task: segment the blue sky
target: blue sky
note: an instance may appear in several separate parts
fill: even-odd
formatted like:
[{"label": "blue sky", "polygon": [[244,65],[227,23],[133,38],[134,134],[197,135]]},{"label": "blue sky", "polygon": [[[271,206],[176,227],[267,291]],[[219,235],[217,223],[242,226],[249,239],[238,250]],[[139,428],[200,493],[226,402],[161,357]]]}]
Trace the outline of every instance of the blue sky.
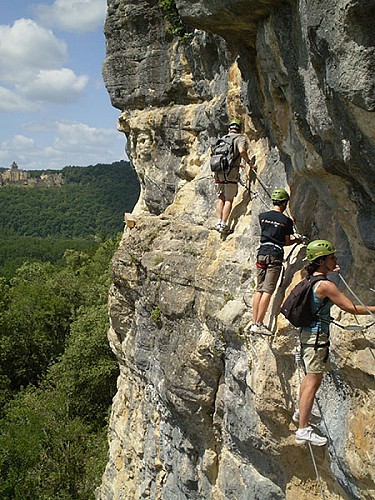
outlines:
[{"label": "blue sky", "polygon": [[22,169],[60,169],[68,165],[86,166],[98,163],[111,163],[125,158],[125,136],[116,129],[117,121],[120,111],[112,107],[101,76],[101,69],[105,54],[105,40],[103,29],[107,5],[106,0],[47,0],[40,2],[25,0],[3,1],[0,12],[0,167],[9,167],[14,160]]}]

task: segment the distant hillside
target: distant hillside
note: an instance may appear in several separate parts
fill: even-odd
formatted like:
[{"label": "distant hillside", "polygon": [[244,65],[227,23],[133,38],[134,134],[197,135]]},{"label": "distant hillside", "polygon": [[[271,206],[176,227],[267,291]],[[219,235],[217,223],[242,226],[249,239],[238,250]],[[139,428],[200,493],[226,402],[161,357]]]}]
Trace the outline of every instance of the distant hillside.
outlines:
[{"label": "distant hillside", "polygon": [[[99,164],[94,166],[84,167],[69,166],[60,171],[53,171],[53,173],[61,173],[63,177],[63,185],[48,187],[19,187],[5,186],[0,189],[0,234],[12,236],[22,236],[64,238],[82,238],[105,239],[113,236],[123,228],[123,213],[132,210],[139,196],[139,185],[136,175],[129,162],[121,161],[109,165]],[[31,171],[30,176],[39,176],[44,173],[51,173],[51,171]]]}]

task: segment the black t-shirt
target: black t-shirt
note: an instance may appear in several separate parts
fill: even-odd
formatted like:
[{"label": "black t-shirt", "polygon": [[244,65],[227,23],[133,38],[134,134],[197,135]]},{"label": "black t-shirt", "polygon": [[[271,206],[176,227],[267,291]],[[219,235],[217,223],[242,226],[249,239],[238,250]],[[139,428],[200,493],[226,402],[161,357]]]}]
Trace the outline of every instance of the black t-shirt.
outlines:
[{"label": "black t-shirt", "polygon": [[258,255],[283,255],[283,247],[285,243],[285,236],[293,234],[293,222],[290,218],[275,210],[270,211],[264,212],[259,215],[259,221],[261,229],[261,237],[260,239],[261,245],[258,251]]}]

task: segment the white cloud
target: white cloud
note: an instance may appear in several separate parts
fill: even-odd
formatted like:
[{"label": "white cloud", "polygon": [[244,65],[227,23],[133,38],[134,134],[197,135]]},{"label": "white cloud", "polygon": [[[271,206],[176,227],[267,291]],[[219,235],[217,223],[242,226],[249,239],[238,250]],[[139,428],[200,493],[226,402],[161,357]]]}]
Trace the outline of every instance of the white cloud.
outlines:
[{"label": "white cloud", "polygon": [[126,158],[124,150],[125,142],[125,137],[114,129],[98,129],[79,122],[51,122],[49,123],[36,123],[28,124],[25,128],[33,132],[37,131],[41,132],[40,141],[44,138],[43,132],[52,133],[53,137],[43,143],[24,135],[16,135],[11,139],[0,143],[0,156],[1,166],[5,167],[16,161],[21,169],[61,169],[67,165],[85,166],[98,163],[109,163]]},{"label": "white cloud", "polygon": [[33,21],[29,19],[18,19],[12,26],[0,25],[0,77],[2,81],[9,82],[15,82],[23,80],[36,69],[56,69],[62,66],[67,57],[67,47],[65,43],[54,36],[52,32],[38,25]]},{"label": "white cloud", "polygon": [[103,24],[105,17],[107,8],[107,4],[106,0],[56,0],[52,5],[38,4],[36,7],[37,14],[41,23],[50,26],[55,26],[63,30],[76,32],[93,31]]},{"label": "white cloud", "polygon": [[4,141],[0,144],[0,159],[2,163],[1,166],[3,167],[10,166],[13,161],[15,160],[24,162],[28,156],[29,152],[33,150],[35,146],[34,140],[32,138],[17,134],[12,139]]},{"label": "white cloud", "polygon": [[23,152],[24,150],[34,146],[34,141],[32,138],[24,136],[19,134],[20,135],[16,135],[10,140],[4,141],[1,145],[2,149],[7,150],[11,150],[16,152],[18,151]]},{"label": "white cloud", "polygon": [[16,21],[13,26],[0,25],[0,82],[4,84],[0,91],[1,100],[0,111],[11,111],[16,110],[33,111],[42,103],[68,103],[73,102],[84,92],[89,79],[87,75],[78,76],[71,69],[61,67],[67,57],[67,46],[64,42],[56,38],[51,31],[40,26],[30,19],[21,19]]},{"label": "white cloud", "polygon": [[23,97],[33,101],[43,102],[66,103],[75,101],[85,88],[88,81],[88,76],[81,76],[77,77],[72,70],[65,68],[58,70],[42,70],[37,73],[35,77],[17,86],[18,91]]},{"label": "white cloud", "polygon": [[20,96],[8,89],[0,86],[0,112],[30,111],[30,112],[35,111],[38,107],[38,105],[34,103],[31,103],[27,100],[20,97]]},{"label": "white cloud", "polygon": [[58,122],[56,128],[56,134],[57,136],[54,143],[54,147],[59,150],[72,152],[75,151],[99,151],[109,146],[114,139],[118,138],[118,132],[111,129],[100,129],[92,127],[82,123],[72,122],[74,123]]},{"label": "white cloud", "polygon": [[[84,54],[79,43],[86,47],[88,41],[103,37],[102,28],[107,6],[106,0],[40,0],[34,19],[19,19],[12,25],[0,25],[0,117],[3,125],[0,137],[0,166],[7,167],[15,160],[22,169],[60,169],[67,165],[86,165],[98,163],[110,163],[126,157],[124,150],[126,140],[124,135],[116,131],[115,122],[111,128],[112,118],[108,118],[106,109],[113,114],[107,95],[102,91],[100,83],[100,69],[95,44],[91,53]],[[65,31],[63,40],[54,33],[55,27]],[[98,33],[84,37],[83,30],[94,30]],[[81,31],[78,36],[69,36],[68,31]],[[101,100],[102,95],[106,98],[105,105]],[[93,81],[89,86],[89,74]],[[78,105],[74,106],[73,101],[78,101]],[[11,0],[14,4],[23,3]],[[26,125],[25,120],[31,120]]]}]

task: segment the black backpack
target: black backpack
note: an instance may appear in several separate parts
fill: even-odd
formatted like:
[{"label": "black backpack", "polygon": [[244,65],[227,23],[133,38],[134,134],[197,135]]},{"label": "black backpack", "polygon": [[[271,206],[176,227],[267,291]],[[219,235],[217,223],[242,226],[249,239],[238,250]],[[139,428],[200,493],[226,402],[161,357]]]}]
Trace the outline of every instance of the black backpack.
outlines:
[{"label": "black backpack", "polygon": [[222,172],[225,174],[229,173],[234,163],[238,158],[240,154],[234,150],[236,150],[235,145],[235,141],[239,134],[229,134],[217,140],[216,144],[212,148],[211,156],[210,161],[210,165],[211,171],[216,172]]},{"label": "black backpack", "polygon": [[291,324],[296,327],[305,327],[310,325],[316,319],[321,308],[328,302],[328,298],[326,297],[321,305],[313,315],[311,308],[311,303],[312,287],[316,282],[329,279],[324,276],[315,276],[310,278],[305,278],[298,283],[292,290],[281,307],[280,311]]}]

